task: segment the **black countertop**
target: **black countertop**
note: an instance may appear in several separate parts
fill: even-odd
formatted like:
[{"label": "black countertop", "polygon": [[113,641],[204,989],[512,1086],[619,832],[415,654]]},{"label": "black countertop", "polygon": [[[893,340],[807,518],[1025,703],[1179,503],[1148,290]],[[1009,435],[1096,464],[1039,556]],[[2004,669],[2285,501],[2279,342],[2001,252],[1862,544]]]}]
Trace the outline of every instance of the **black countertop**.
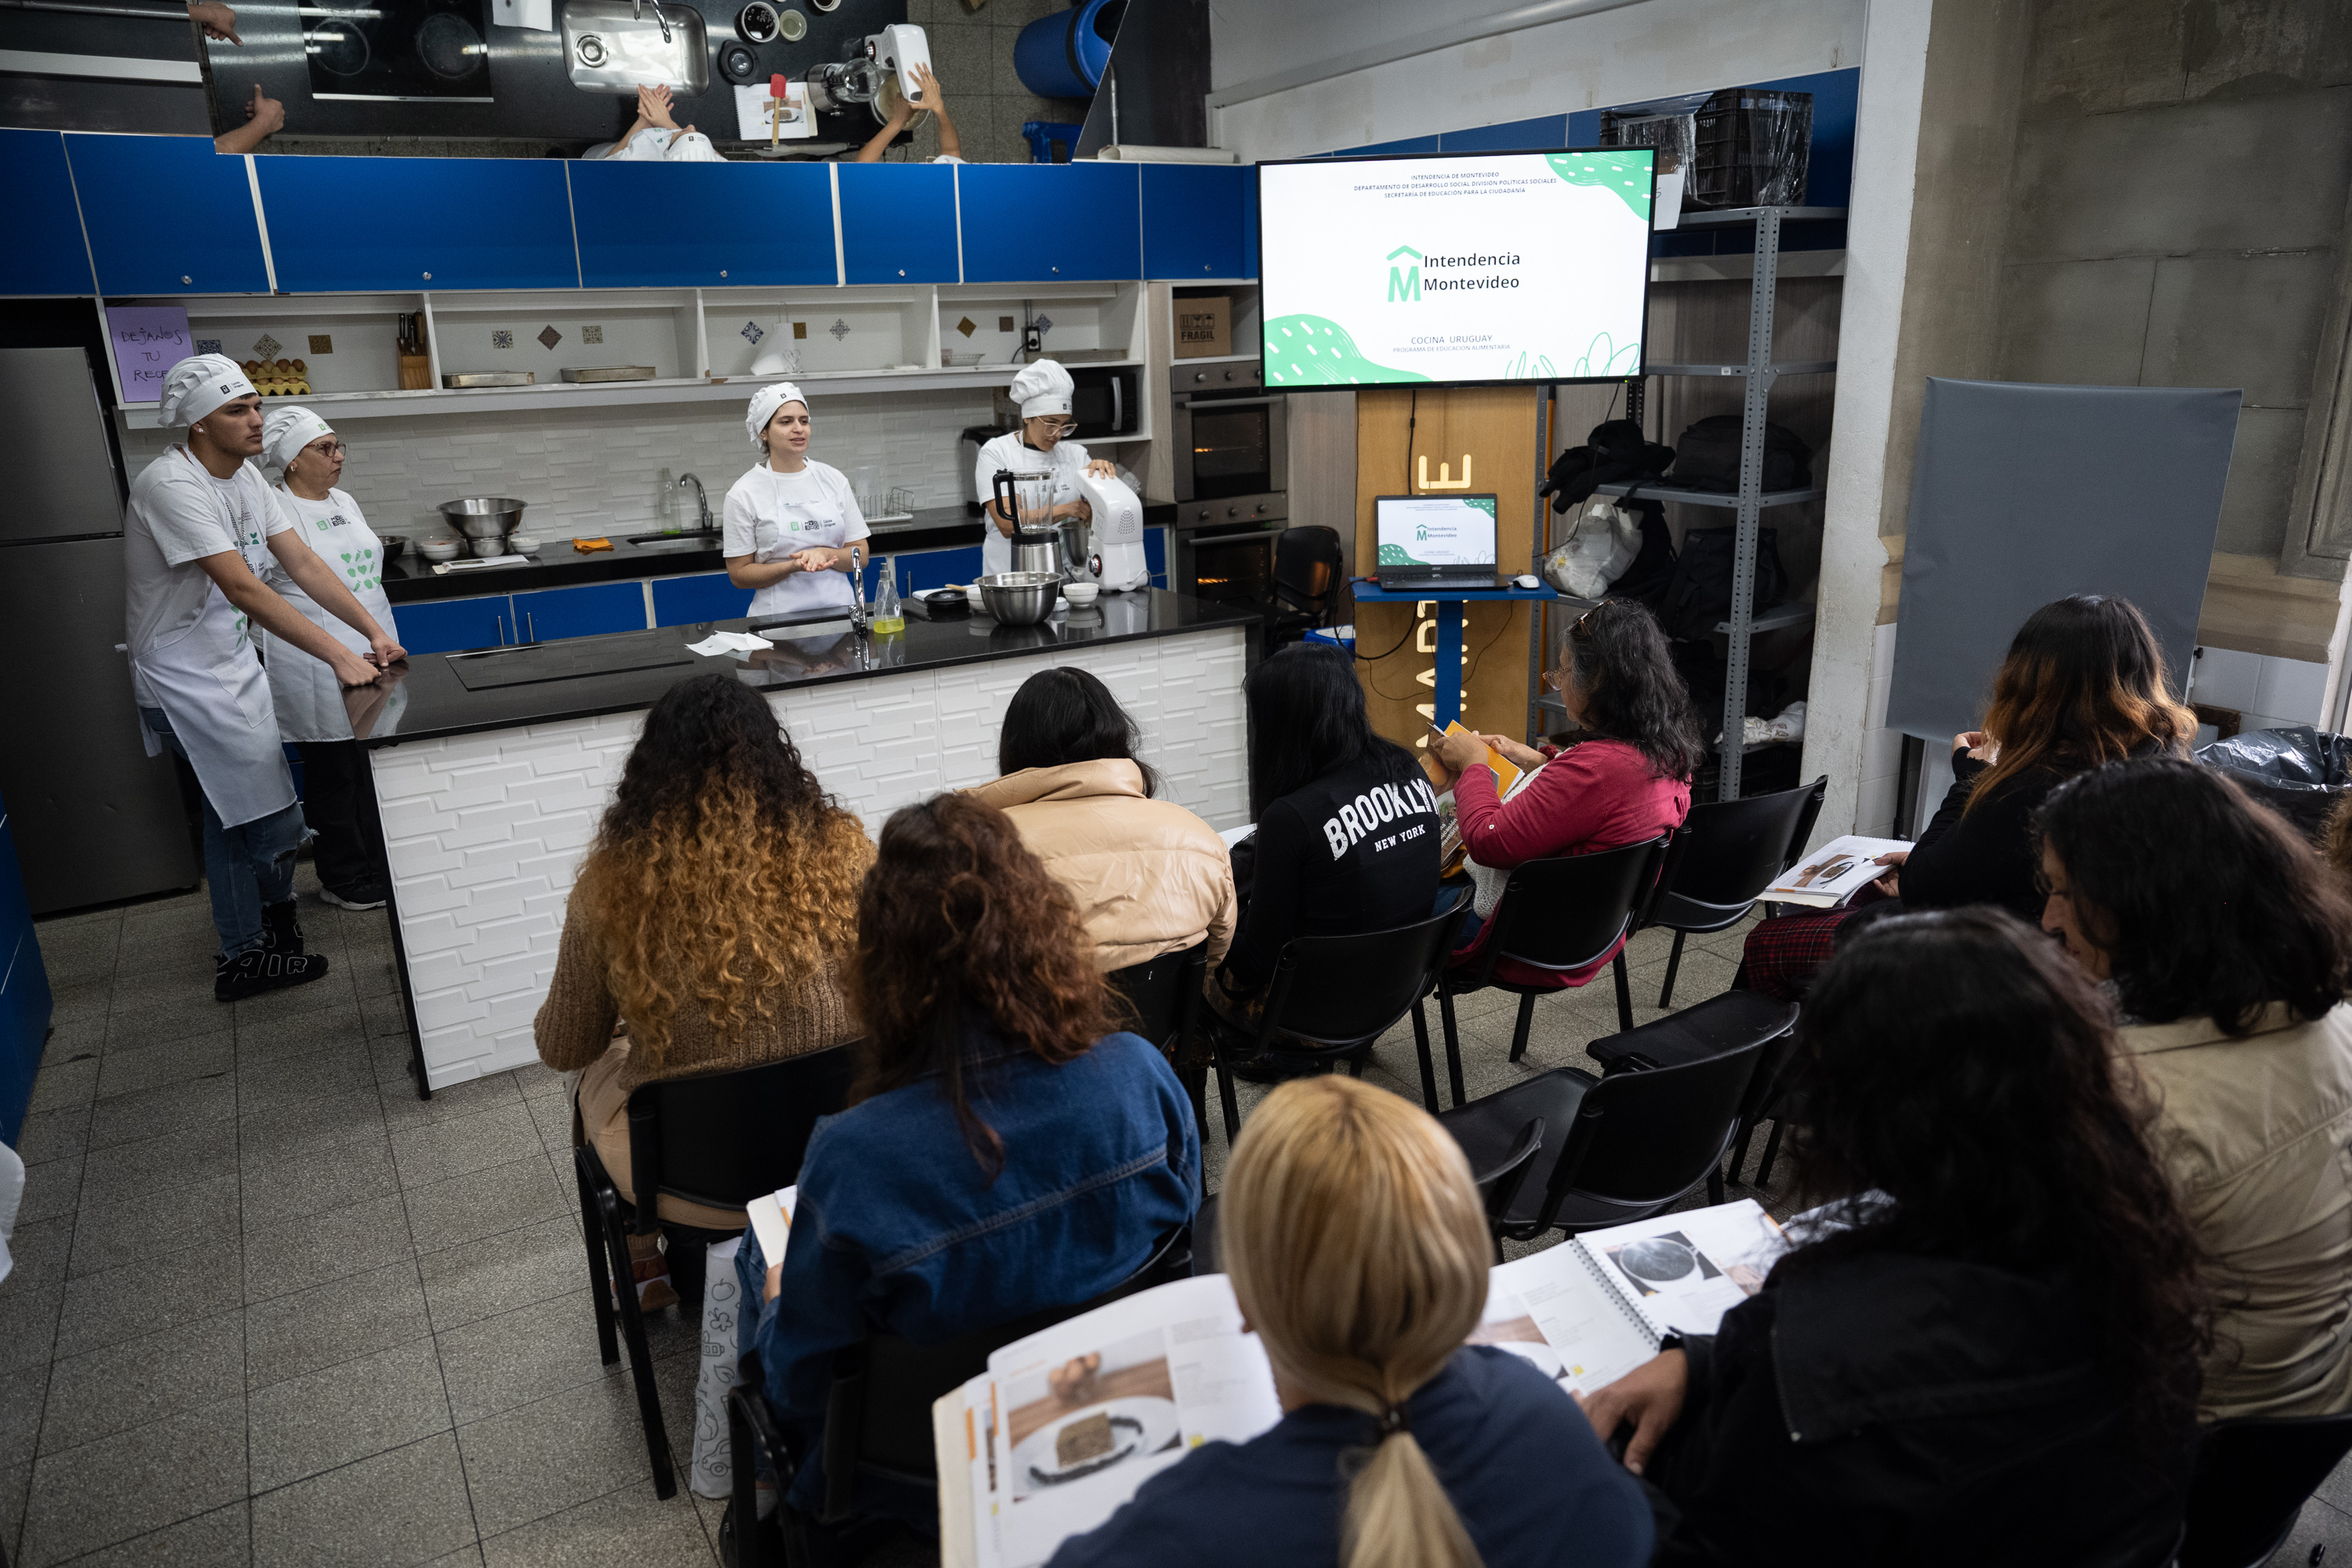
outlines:
[{"label": "black countertop", "polygon": [[[981,614],[937,622],[908,616],[904,634],[860,638],[844,618],[779,629],[773,619],[760,624],[778,639],[768,651],[706,656],[688,651],[716,630],[748,630],[754,623],[740,619],[558,641],[471,654],[418,656],[377,685],[344,693],[355,734],[365,747],[642,710],[682,679],[724,671],[761,691],[827,684],[914,669],[943,668],[1024,655],[1055,647],[1123,642],[1255,625],[1255,615],[1159,590],[1103,595],[1094,605],[1033,626],[1003,626]],[[394,733],[373,732],[394,689],[405,695]],[[636,667],[593,673],[571,673],[598,664]]]},{"label": "black countertop", "polygon": [[[434,564],[415,554],[415,536],[398,560],[383,568],[382,579],[389,602],[398,605],[725,570],[719,537],[715,533],[690,548],[647,547],[628,542],[628,531],[614,530],[601,536],[612,541],[611,552],[576,552],[560,521],[533,523],[527,513],[523,531],[544,541],[541,551],[526,564],[436,573]],[[868,551],[872,557],[979,544],[984,527],[978,514],[963,505],[916,510],[909,521],[874,525]],[[1176,503],[1145,501],[1146,527],[1172,525],[1176,520]]]}]

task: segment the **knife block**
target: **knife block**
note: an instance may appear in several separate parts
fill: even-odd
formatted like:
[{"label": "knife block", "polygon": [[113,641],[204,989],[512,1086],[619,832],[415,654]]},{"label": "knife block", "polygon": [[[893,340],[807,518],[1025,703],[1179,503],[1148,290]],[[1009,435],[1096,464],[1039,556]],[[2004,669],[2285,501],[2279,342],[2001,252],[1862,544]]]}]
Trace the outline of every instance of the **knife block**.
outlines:
[{"label": "knife block", "polygon": [[429,390],[432,384],[429,355],[397,355],[398,372],[398,385],[401,390]]}]

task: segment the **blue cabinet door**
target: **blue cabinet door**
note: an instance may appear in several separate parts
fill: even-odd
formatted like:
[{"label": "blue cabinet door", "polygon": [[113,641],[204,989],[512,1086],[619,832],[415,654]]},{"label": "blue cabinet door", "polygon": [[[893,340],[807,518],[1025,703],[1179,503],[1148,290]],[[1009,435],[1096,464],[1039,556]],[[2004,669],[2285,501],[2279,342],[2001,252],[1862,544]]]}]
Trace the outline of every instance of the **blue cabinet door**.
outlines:
[{"label": "blue cabinet door", "polygon": [[846,283],[957,282],[961,277],[956,205],[957,167],[944,164],[832,164],[839,178],[841,238]]},{"label": "blue cabinet door", "polygon": [[901,594],[954,584],[968,584],[981,573],[982,549],[978,545],[898,555]]},{"label": "blue cabinet door", "polygon": [[257,166],[279,289],[287,291],[404,290],[578,287],[579,276],[563,162],[549,160],[302,156],[258,158]]},{"label": "blue cabinet door", "polygon": [[14,237],[0,251],[0,296],[91,294],[95,289],[61,134],[56,132],[0,129],[0,210],[9,214]]},{"label": "blue cabinet door", "polygon": [[753,590],[735,587],[723,573],[656,579],[651,583],[656,626],[688,625],[748,617]]},{"label": "blue cabinet door", "polygon": [[554,165],[569,171],[576,219],[582,279],[588,287],[793,285],[830,286],[838,282],[830,164],[635,163],[599,160]]},{"label": "blue cabinet door", "polygon": [[1167,563],[1168,539],[1171,531],[1164,527],[1151,527],[1145,530],[1144,545],[1151,585],[1164,590],[1171,587]]},{"label": "blue cabinet door", "polygon": [[647,629],[644,582],[630,581],[516,594],[511,596],[514,614],[522,627],[522,642],[543,641]]},{"label": "blue cabinet door", "polygon": [[[67,133],[65,142],[100,291],[109,294],[268,293],[270,284],[244,157],[221,157],[207,137],[166,137]],[[271,158],[268,163],[302,163],[315,160]]]},{"label": "blue cabinet door", "polygon": [[1256,277],[1256,167],[1146,163],[1140,166],[1144,266],[1147,279],[1176,280]]},{"label": "blue cabinet door", "polygon": [[413,656],[499,647],[515,642],[512,610],[508,595],[499,595],[394,605],[394,614],[400,644]]},{"label": "blue cabinet door", "polygon": [[1137,164],[1105,163],[1055,164],[967,164],[959,169],[959,210],[966,282],[1134,279],[1142,277]]}]

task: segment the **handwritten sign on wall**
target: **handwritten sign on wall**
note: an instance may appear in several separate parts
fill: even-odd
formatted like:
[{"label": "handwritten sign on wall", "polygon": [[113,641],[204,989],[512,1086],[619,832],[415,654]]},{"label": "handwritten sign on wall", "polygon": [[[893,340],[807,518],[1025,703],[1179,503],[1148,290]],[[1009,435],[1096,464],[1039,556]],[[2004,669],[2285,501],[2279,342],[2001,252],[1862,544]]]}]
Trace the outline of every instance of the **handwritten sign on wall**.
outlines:
[{"label": "handwritten sign on wall", "polygon": [[153,403],[159,401],[164,376],[173,364],[194,353],[184,307],[109,307],[106,313],[120,379],[120,395],[125,403]]}]

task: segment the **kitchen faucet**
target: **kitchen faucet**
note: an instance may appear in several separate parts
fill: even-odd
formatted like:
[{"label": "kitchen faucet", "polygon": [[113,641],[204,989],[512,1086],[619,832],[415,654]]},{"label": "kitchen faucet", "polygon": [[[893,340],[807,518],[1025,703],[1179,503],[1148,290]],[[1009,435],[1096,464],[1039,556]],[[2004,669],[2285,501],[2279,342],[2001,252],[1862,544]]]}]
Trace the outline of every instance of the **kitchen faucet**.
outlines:
[{"label": "kitchen faucet", "polygon": [[644,4],[650,3],[654,8],[664,42],[667,44],[673,42],[671,26],[662,8],[661,0],[632,0],[634,19],[642,20]]},{"label": "kitchen faucet", "polygon": [[851,557],[851,568],[848,575],[852,593],[850,617],[854,633],[862,637],[868,632],[868,610],[864,597],[863,573],[866,561],[862,542],[852,542],[848,546]]},{"label": "kitchen faucet", "polygon": [[[697,475],[688,471],[676,481],[677,488],[683,488],[691,483],[697,492],[698,520],[698,531],[707,535],[715,531],[703,485]],[[652,0],[658,6],[659,0]]]}]

